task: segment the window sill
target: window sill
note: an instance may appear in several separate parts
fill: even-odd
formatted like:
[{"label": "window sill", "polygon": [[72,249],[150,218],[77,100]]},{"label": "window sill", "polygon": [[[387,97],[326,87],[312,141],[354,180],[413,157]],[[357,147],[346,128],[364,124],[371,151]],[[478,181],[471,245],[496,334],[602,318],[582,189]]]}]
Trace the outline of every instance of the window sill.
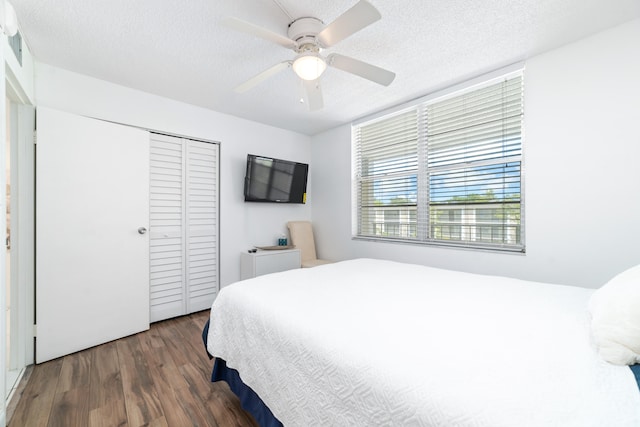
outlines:
[{"label": "window sill", "polygon": [[486,244],[476,244],[472,245],[460,243],[455,243],[428,241],[423,241],[403,239],[388,238],[368,236],[352,236],[352,240],[357,241],[362,241],[380,243],[387,243],[438,248],[465,250],[499,253],[522,255],[526,254],[525,246],[506,246]]}]

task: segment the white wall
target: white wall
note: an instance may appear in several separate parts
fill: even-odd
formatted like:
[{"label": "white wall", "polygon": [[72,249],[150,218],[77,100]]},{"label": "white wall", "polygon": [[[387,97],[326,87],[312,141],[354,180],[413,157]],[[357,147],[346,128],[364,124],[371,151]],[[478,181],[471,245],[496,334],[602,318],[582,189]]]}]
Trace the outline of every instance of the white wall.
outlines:
[{"label": "white wall", "polygon": [[361,257],[381,258],[486,274],[495,274],[540,281],[596,288],[618,272],[640,262],[640,132],[638,126],[640,114],[640,20],[636,20],[530,59],[526,62],[525,81],[525,162],[524,166],[526,255],[510,254],[351,240],[351,126],[343,126],[312,137],[312,192],[315,196],[312,214],[319,256],[331,259],[347,259]]},{"label": "white wall", "polygon": [[240,278],[240,252],[257,245],[275,245],[279,234],[286,233],[286,221],[298,219],[310,219],[314,195],[311,191],[306,205],[284,205],[253,203],[245,203],[243,197],[243,183],[247,154],[251,153],[310,163],[310,137],[300,134],[215,112],[81,75],[36,62],[36,77],[35,88],[37,105],[168,133],[182,135],[221,143],[220,259],[221,283],[224,287]]}]

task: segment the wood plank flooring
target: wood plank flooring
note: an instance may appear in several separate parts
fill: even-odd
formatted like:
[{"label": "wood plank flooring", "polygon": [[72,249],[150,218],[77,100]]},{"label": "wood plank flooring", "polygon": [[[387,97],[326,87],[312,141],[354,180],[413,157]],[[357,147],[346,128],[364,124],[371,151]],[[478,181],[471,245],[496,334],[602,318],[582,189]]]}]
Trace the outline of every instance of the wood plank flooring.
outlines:
[{"label": "wood plank flooring", "polygon": [[209,315],[209,310],[197,313],[152,324],[150,330],[38,365],[34,366],[24,387],[13,399],[19,399],[8,425],[12,427],[87,427],[141,426],[168,427],[196,426],[227,427],[258,427],[251,415],[243,411],[237,398],[223,382],[211,383],[210,378],[213,362],[208,359],[201,340],[201,331]]}]

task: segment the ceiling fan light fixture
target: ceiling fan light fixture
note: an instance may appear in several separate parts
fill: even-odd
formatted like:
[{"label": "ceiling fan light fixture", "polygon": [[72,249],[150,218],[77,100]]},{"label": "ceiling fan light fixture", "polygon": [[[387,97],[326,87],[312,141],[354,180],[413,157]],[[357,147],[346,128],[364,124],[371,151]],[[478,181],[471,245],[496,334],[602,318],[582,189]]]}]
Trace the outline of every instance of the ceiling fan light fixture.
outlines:
[{"label": "ceiling fan light fixture", "polygon": [[314,52],[307,52],[299,55],[294,61],[292,67],[295,73],[303,80],[315,80],[320,77],[325,70],[327,66],[326,62],[322,56]]}]

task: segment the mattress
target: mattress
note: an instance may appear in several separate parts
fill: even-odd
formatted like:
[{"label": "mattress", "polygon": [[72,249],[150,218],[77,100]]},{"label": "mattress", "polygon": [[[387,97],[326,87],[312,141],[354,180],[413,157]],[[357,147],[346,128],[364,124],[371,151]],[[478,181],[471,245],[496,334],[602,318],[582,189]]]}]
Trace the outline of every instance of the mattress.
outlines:
[{"label": "mattress", "polygon": [[602,362],[591,344],[586,306],[592,290],[456,272],[387,261],[362,259],[263,276],[224,287],[213,305],[207,347],[211,354],[225,360],[228,366],[239,371],[243,382],[250,386],[285,426],[332,425],[500,426],[640,426],[640,395],[631,369]]}]

